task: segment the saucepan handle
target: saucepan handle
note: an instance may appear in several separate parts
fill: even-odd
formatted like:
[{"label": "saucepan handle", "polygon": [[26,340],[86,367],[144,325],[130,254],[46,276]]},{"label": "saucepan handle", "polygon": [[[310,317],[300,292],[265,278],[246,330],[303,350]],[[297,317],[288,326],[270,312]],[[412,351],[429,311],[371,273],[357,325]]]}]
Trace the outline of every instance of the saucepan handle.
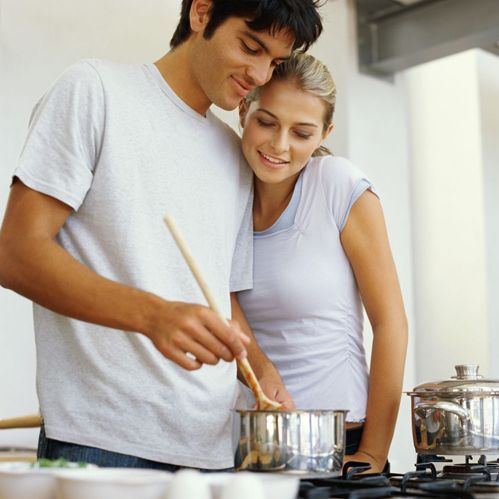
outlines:
[{"label": "saucepan handle", "polygon": [[424,400],[416,403],[414,407],[414,413],[420,417],[425,418],[437,410],[454,414],[458,416],[461,420],[465,421],[470,419],[470,415],[468,410],[460,405],[453,402],[447,401],[440,401]]}]

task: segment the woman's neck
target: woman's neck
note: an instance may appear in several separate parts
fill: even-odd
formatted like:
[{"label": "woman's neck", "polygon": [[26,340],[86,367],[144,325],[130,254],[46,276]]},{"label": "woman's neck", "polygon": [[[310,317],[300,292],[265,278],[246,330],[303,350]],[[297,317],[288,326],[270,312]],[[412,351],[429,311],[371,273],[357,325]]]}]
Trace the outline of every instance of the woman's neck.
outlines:
[{"label": "woman's neck", "polygon": [[255,176],[255,190],[253,208],[253,225],[255,231],[262,231],[267,229],[275,223],[287,207],[291,199],[299,174],[299,173],[294,176],[284,181],[277,184],[266,183],[261,181]]}]

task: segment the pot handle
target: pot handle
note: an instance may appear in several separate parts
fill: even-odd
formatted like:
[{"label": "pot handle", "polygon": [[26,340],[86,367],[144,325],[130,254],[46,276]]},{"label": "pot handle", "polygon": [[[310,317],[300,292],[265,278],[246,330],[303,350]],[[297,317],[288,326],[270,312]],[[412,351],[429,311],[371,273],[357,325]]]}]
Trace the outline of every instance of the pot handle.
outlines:
[{"label": "pot handle", "polygon": [[420,417],[424,418],[429,414],[433,413],[434,411],[439,410],[452,413],[458,416],[461,420],[465,421],[470,419],[470,415],[468,410],[457,404],[452,402],[446,401],[435,401],[427,400],[416,403],[414,409],[414,413]]}]

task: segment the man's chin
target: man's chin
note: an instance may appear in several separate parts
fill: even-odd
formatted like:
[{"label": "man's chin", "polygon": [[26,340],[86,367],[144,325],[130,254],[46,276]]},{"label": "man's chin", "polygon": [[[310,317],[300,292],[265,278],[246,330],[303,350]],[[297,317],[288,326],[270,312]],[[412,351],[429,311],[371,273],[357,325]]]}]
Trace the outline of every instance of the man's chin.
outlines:
[{"label": "man's chin", "polygon": [[215,101],[213,101],[213,104],[225,111],[232,111],[238,108],[240,103],[242,100],[242,98],[234,98],[232,99],[218,99]]}]

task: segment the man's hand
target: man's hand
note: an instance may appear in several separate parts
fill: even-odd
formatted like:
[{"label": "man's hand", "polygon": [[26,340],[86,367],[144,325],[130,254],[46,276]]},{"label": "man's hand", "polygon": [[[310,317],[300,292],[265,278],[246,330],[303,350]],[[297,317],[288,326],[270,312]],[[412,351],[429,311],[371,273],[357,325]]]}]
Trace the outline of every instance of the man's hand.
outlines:
[{"label": "man's hand", "polygon": [[203,364],[216,365],[220,359],[230,362],[236,358],[242,358],[246,356],[246,347],[250,340],[243,332],[237,323],[233,321],[228,325],[218,317],[216,313],[204,306],[180,302],[174,302],[157,299],[150,326],[144,334],[149,337],[157,349],[165,356],[187,370],[198,370]]},{"label": "man's hand", "polygon": [[73,211],[71,207],[54,198],[31,189],[17,180],[12,186],[4,219],[0,232],[0,284],[61,315],[123,331],[139,332],[149,337],[160,352],[184,368],[191,370],[198,369],[203,363],[215,364],[221,359],[229,361],[246,354],[246,346],[249,341],[238,326],[230,327],[207,307],[179,302],[169,302],[151,293],[104,278],[77,260],[57,243],[56,236]]}]

